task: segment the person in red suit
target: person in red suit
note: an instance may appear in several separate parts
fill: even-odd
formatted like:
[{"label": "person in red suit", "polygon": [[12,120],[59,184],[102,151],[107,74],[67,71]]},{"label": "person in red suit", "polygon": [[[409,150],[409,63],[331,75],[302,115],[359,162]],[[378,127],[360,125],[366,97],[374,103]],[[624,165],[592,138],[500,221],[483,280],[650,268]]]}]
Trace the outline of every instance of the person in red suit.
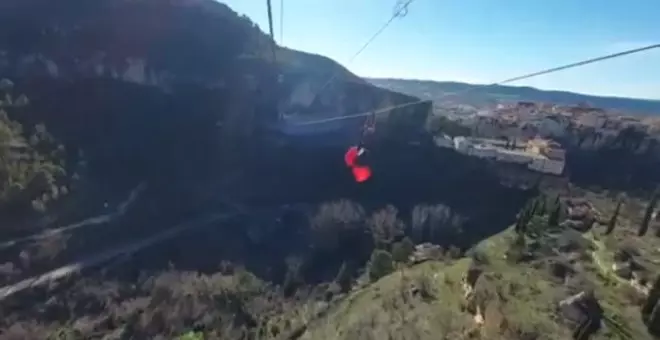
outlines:
[{"label": "person in red suit", "polygon": [[371,167],[369,165],[369,151],[366,146],[375,132],[375,113],[372,113],[367,119],[362,130],[361,138],[358,145],[349,147],[345,155],[345,163],[351,170],[354,177],[357,182],[365,182],[371,177],[372,173]]}]

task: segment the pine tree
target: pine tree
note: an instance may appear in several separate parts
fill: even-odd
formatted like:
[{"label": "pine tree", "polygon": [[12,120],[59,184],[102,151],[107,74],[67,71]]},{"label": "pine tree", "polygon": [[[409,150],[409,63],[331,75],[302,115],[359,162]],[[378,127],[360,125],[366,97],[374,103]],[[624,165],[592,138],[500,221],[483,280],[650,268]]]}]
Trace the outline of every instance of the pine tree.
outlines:
[{"label": "pine tree", "polygon": [[608,223],[607,228],[605,234],[608,235],[612,233],[616,225],[622,204],[622,200],[619,200],[619,201],[611,218]]},{"label": "pine tree", "polygon": [[641,311],[643,321],[645,322],[650,332],[657,334],[660,330],[657,324],[660,323],[660,276],[658,276],[655,281],[648,295],[647,299],[643,305]]},{"label": "pine tree", "polygon": [[589,216],[585,222],[584,227],[586,231],[588,231],[592,229],[596,221],[596,218],[592,216]]},{"label": "pine tree", "polygon": [[392,249],[392,256],[395,262],[406,263],[414,250],[414,244],[409,237],[404,237],[401,241],[393,244]]},{"label": "pine tree", "polygon": [[511,261],[515,263],[519,262],[524,256],[524,253],[526,249],[526,243],[525,236],[521,234],[518,234],[513,241],[509,244],[509,248],[506,252],[506,258]]},{"label": "pine tree", "polygon": [[351,285],[351,276],[346,262],[343,262],[334,280],[335,283],[340,287],[342,292],[346,292],[350,289]]},{"label": "pine tree", "polygon": [[514,229],[517,234],[521,234],[525,232],[524,231],[526,220],[527,210],[527,206],[525,206],[519,213],[516,222],[515,229]]},{"label": "pine tree", "polygon": [[377,280],[389,274],[394,271],[394,267],[392,257],[390,253],[384,250],[376,249],[372,254],[368,267],[368,271],[369,277],[372,282]]},{"label": "pine tree", "polygon": [[657,204],[659,196],[659,192],[657,188],[653,194],[647,206],[643,220],[638,231],[638,236],[644,236],[648,230],[651,219],[652,216]]},{"label": "pine tree", "polygon": [[516,223],[514,229],[514,231],[518,234],[520,234],[522,231],[522,213],[520,213],[517,218]]},{"label": "pine tree", "polygon": [[533,202],[528,202],[521,211],[518,216],[514,230],[519,234],[524,234],[527,232],[527,228],[529,224],[533,217],[536,210],[537,202],[535,199]]},{"label": "pine tree", "polygon": [[531,210],[529,214],[530,217],[529,218],[531,221],[531,216],[535,215],[538,212],[540,203],[538,199],[539,198],[535,199],[534,200],[532,204],[531,209]]},{"label": "pine tree", "polygon": [[546,211],[546,199],[545,195],[540,195],[538,201],[539,199],[538,211],[537,211],[539,216],[541,216],[545,215]]},{"label": "pine tree", "polygon": [[533,216],[534,211],[534,207],[528,204],[528,208],[527,208],[523,217],[521,228],[521,232],[522,234],[526,234],[527,232],[528,226]]},{"label": "pine tree", "polygon": [[555,227],[559,225],[559,219],[561,211],[561,205],[557,204],[554,209],[550,214],[548,218],[548,225],[552,227]]}]

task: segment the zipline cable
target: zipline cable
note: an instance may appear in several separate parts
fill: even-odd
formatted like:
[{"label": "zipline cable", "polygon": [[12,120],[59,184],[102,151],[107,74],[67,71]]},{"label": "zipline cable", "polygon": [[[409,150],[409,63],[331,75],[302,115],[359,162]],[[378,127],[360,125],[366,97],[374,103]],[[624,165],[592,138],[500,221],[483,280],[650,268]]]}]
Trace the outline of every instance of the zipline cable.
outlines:
[{"label": "zipline cable", "polygon": [[268,15],[269,31],[271,39],[272,60],[275,65],[276,63],[276,44],[274,35],[272,9],[271,0],[267,0],[267,11]]},{"label": "zipline cable", "polygon": [[[483,86],[485,87],[501,85],[517,81],[564,70],[619,57],[650,50],[660,48],[660,43],[606,55],[560,66],[507,79]],[[372,114],[382,114],[397,109],[409,106],[434,101],[426,99],[392,106],[372,111],[356,114],[317,120],[294,124],[295,126],[319,124],[334,121],[362,117]],[[454,93],[441,95],[440,98],[462,94],[478,89],[484,88],[482,86],[478,86]]]},{"label": "zipline cable", "polygon": [[[408,13],[408,6],[416,0],[399,0],[396,5],[393,15],[376,31],[356,53],[351,56],[346,64],[349,64],[359,56],[370,44],[374,42],[377,37],[384,32],[387,27],[395,20],[399,18],[405,17]],[[325,90],[326,87],[336,78],[339,73],[336,69],[335,71],[324,84],[312,97],[311,103],[313,103],[318,95]]]},{"label": "zipline cable", "polygon": [[283,36],[284,18],[284,0],[280,0],[280,45],[283,45]]}]

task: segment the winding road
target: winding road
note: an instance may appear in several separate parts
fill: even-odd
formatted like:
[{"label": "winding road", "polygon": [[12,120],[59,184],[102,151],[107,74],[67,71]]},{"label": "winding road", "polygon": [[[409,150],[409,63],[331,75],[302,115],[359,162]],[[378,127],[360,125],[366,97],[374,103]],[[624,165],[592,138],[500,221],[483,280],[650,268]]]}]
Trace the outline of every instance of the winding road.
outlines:
[{"label": "winding road", "polygon": [[132,190],[128,198],[119,204],[116,210],[110,213],[93,217],[65,226],[53,229],[49,229],[40,233],[14,239],[0,243],[0,250],[8,248],[29,242],[43,239],[81,228],[103,224],[123,216],[127,212],[129,207],[136,201],[139,196],[145,189],[146,185],[142,183]]},{"label": "winding road", "polygon": [[130,255],[145,248],[173,237],[184,231],[190,230],[211,225],[224,219],[237,215],[239,213],[220,213],[209,215],[199,219],[181,224],[163,231],[150,237],[134,242],[115,247],[107,251],[93,255],[84,257],[79,260],[46,273],[23,280],[17,283],[0,288],[0,302],[17,293],[29,289],[44,285],[67,277],[86,269],[96,267],[116,258]]}]

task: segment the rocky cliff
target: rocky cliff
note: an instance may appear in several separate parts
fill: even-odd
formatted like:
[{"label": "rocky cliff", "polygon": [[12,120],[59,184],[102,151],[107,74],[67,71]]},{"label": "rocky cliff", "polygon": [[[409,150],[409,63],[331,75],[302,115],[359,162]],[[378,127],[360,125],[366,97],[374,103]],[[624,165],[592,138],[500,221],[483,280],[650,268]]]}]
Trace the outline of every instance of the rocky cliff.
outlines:
[{"label": "rocky cliff", "polygon": [[[87,176],[118,190],[126,190],[146,180],[178,197],[193,182],[206,184],[223,178],[226,173],[245,172],[245,155],[260,154],[249,145],[257,141],[254,128],[259,125],[274,126],[278,115],[286,115],[285,132],[319,135],[341,149],[354,141],[363,119],[343,120],[334,125],[313,125],[311,129],[294,126],[300,119],[311,120],[363,112],[388,106],[417,101],[417,98],[372,86],[329,58],[278,47],[274,64],[270,48],[272,41],[248,18],[237,14],[225,4],[212,0],[63,0],[56,2],[45,0],[8,0],[0,2],[0,77],[14,80],[17,90],[30,97],[31,106],[11,113],[11,118],[28,127],[43,123],[67,151],[67,164],[87,163]],[[405,140],[417,136],[430,109],[426,103],[395,110],[380,118],[393,123],[380,130]],[[272,155],[272,163],[280,162],[279,153],[261,150]],[[315,148],[319,144],[303,142]],[[259,163],[261,168],[273,165]]]}]

